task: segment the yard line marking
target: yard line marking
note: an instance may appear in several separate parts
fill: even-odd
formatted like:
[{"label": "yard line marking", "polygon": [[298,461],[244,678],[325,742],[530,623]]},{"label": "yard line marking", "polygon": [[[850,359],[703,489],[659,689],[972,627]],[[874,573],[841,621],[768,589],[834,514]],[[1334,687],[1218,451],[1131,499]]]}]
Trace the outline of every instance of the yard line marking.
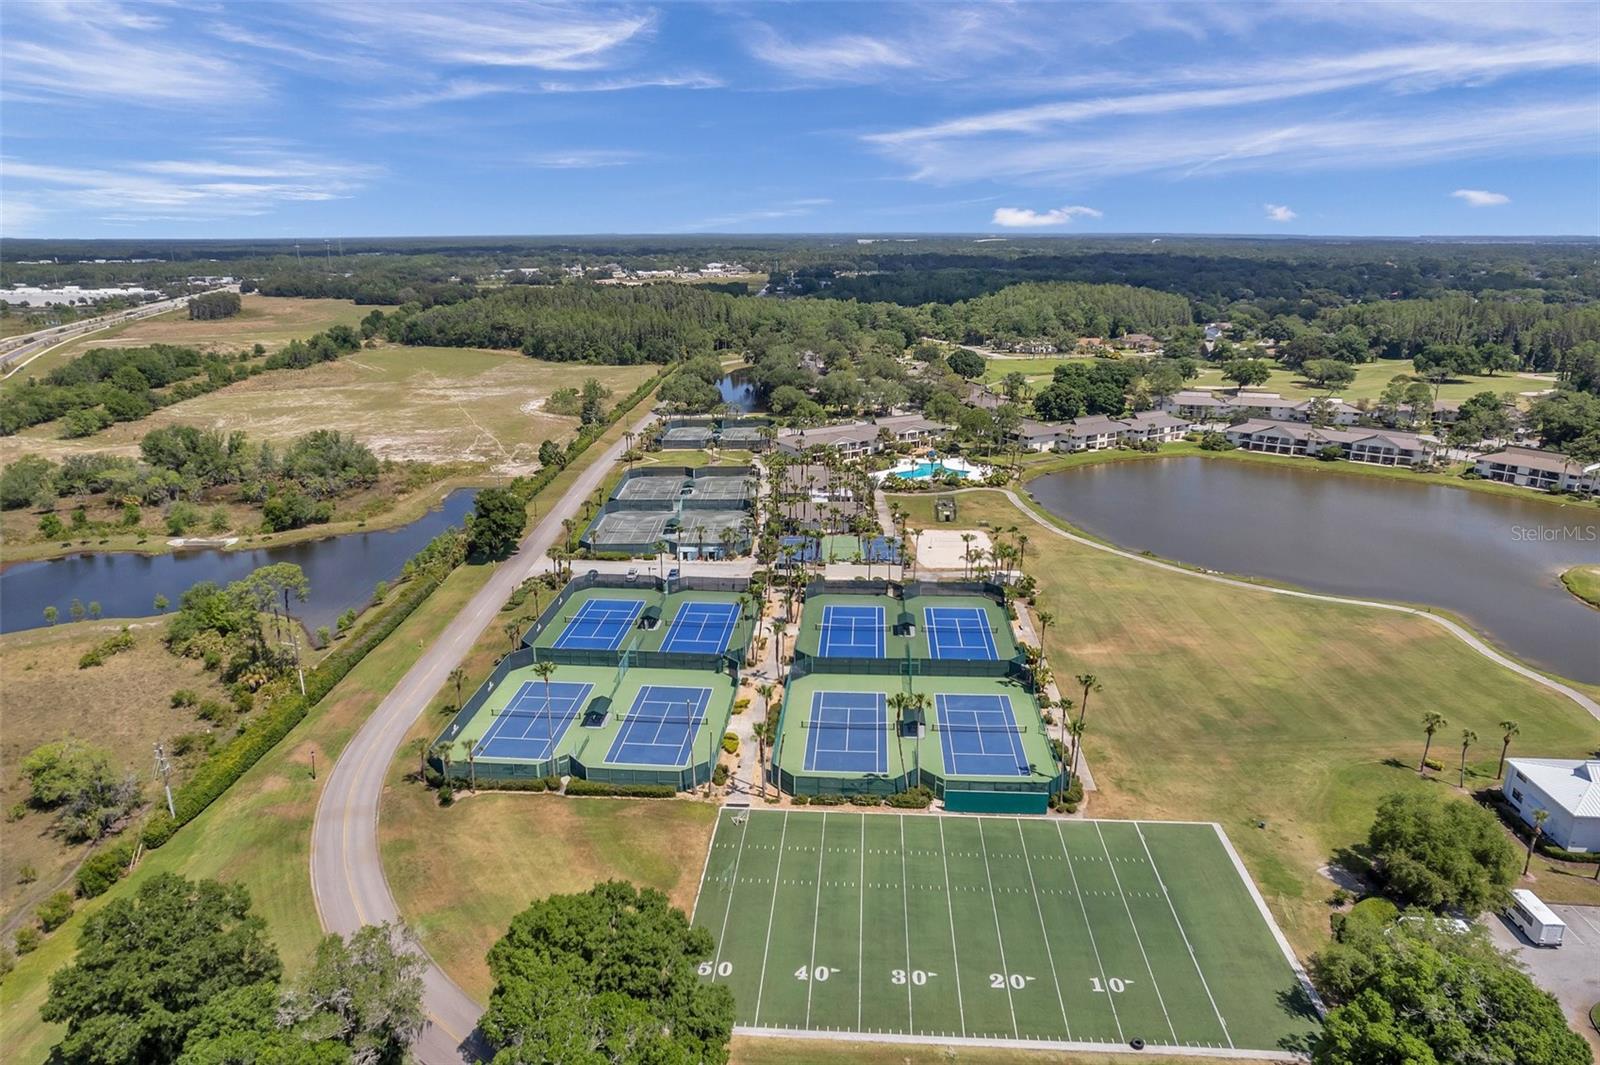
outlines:
[{"label": "yard line marking", "polygon": [[[1073,884],[1073,893],[1078,900],[1090,943],[1102,984],[1106,986],[1107,976],[1098,948],[1093,929],[1093,925],[1088,916],[1082,893],[1079,889],[1072,863],[1071,856],[1067,848],[1061,824],[1058,820],[1057,827],[1058,837],[1069,876]],[[1119,1042],[1125,1039],[1115,1005],[1115,996],[1108,992],[1107,998],[1118,1033]]]},{"label": "yard line marking", "polygon": [[1178,916],[1175,907],[1140,827],[1135,823],[1135,828],[1150,865],[1155,875],[1193,963],[1231,1049],[1235,1046],[1230,1033],[1191,945],[1181,920]]},{"label": "yard line marking", "polygon": [[999,952],[1002,972],[1006,975],[1005,987],[1013,1025],[1013,1037],[1020,1037],[1015,1011],[1014,1000],[1010,984],[1010,970],[1006,960],[1003,939],[994,892],[983,828],[983,818],[977,819],[980,835],[980,842],[987,879],[989,884],[989,896],[991,900],[991,908],[994,915],[997,938],[997,948]]},{"label": "yard line marking", "polygon": [[857,1031],[862,1028],[864,971],[863,955],[864,947],[864,898],[867,885],[865,879],[865,829],[866,819],[864,815],[860,815],[861,837],[859,852],[860,870],[858,877],[858,964],[857,973],[858,995],[858,1012]]},{"label": "yard line marking", "polygon": [[1123,891],[1108,848],[1104,840],[1100,826],[1096,822],[1095,829],[1102,846],[1124,907],[1151,980],[1175,1044],[1178,1039],[1157,980],[1151,965],[1125,893]]},{"label": "yard line marking", "polygon": [[720,962],[723,948],[726,941],[726,929],[731,910],[731,905],[738,881],[738,870],[744,847],[745,839],[751,818],[746,814],[740,836],[739,849],[736,854],[729,891],[727,904],[717,944],[713,967],[713,980],[715,980],[716,964]]},{"label": "yard line marking", "polygon": [[1031,865],[1031,857],[1028,852],[1028,845],[1022,829],[1021,818],[1015,820],[1032,890],[1041,929],[1041,938],[1044,943],[1066,1031],[1067,1039],[1071,1040],[1070,1022],[1065,1009],[1064,998],[1053,956],[1049,933],[1045,925],[1038,889]]},{"label": "yard line marking", "polygon": [[806,1025],[810,1027],[810,1019],[812,996],[812,990],[815,984],[815,956],[818,924],[820,920],[820,897],[822,886],[822,872],[826,853],[825,838],[827,813],[823,811],[820,835],[819,834],[817,877],[814,907],[813,928],[807,984]]},{"label": "yard line marking", "polygon": [[759,1012],[764,989],[771,935],[780,878],[783,853],[783,842],[786,836],[788,811],[785,811],[780,831],[780,840],[778,848],[778,861],[774,873],[774,886],[771,903],[769,905],[769,919],[763,951],[763,956],[755,1009],[752,1019],[754,1023],[759,1023]]},{"label": "yard line marking", "polygon": [[[945,844],[943,818],[938,818],[941,846],[940,854],[944,865],[944,874],[952,947],[952,958],[955,969],[955,981],[958,1003],[958,1013],[961,1023],[963,1037],[967,1034],[964,1016],[964,1006],[959,977],[960,972],[959,957],[955,935],[955,927],[953,913],[953,900],[949,877],[948,860]],[[903,837],[904,815],[900,815],[902,824],[902,839]]]},{"label": "yard line marking", "polygon": [[[906,956],[908,1023],[908,1030],[914,1033],[915,1029],[911,978],[911,953],[909,923],[908,878],[904,837],[904,815],[898,815],[901,841],[900,854],[902,865],[903,928],[905,932]],[[862,815],[864,824],[866,815]]]}]

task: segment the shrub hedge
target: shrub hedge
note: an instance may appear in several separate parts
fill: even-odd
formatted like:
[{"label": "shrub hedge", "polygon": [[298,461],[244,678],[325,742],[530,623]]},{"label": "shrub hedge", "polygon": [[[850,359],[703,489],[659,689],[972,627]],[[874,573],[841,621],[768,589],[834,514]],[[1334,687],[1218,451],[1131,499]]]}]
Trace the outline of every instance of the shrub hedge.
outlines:
[{"label": "shrub hedge", "polygon": [[644,798],[674,798],[678,790],[669,785],[615,784],[585,780],[575,778],[568,781],[566,794],[576,796],[614,796]]},{"label": "shrub hedge", "polygon": [[160,812],[145,825],[141,837],[146,847],[159,848],[181,827],[200,814],[305,718],[309,711],[373,649],[389,636],[440,585],[442,574],[420,577],[392,601],[379,620],[367,627],[359,639],[332,653],[305,675],[306,695],[295,693],[281,698],[202,764],[174,795],[176,818]]}]

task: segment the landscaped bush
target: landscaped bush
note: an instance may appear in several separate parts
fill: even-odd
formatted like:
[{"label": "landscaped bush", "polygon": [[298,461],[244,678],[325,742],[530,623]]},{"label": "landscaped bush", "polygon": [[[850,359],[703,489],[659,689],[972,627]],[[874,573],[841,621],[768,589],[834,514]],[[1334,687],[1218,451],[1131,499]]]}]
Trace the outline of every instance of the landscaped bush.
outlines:
[{"label": "landscaped bush", "polygon": [[647,798],[674,798],[677,794],[677,789],[668,785],[616,784],[578,779],[573,779],[568,782],[566,794],[580,796],[613,796]]},{"label": "landscaped bush", "polygon": [[175,794],[176,818],[159,813],[146,824],[141,836],[146,847],[156,848],[168,841],[177,828],[191,820],[225,792],[227,788],[279,742],[308,712],[374,648],[390,635],[436,588],[450,569],[446,568],[408,586],[389,606],[381,618],[366,628],[360,639],[331,654],[305,675],[306,695],[292,694],[281,698],[253,720],[235,738],[202,764]]},{"label": "landscaped bush", "polygon": [[739,738],[734,732],[728,731],[724,736],[721,742],[722,748],[726,753],[733,754],[738,751],[740,744]]},{"label": "landscaped bush", "polygon": [[40,903],[34,912],[42,930],[48,933],[54,930],[66,921],[71,915],[74,904],[72,895],[64,891],[53,894]]},{"label": "landscaped bush", "polygon": [[722,786],[726,784],[729,776],[729,772],[726,766],[720,763],[714,768],[712,781],[715,786]]},{"label": "landscaped bush", "polygon": [[907,790],[895,793],[887,798],[888,806],[904,809],[926,809],[931,805],[934,799],[933,791],[924,786],[918,786]]},{"label": "landscaped bush", "polygon": [[95,853],[81,865],[75,876],[77,894],[84,899],[94,898],[102,894],[123,876],[132,858],[134,846],[128,839]]},{"label": "landscaped bush", "polygon": [[856,806],[871,807],[881,806],[884,800],[882,796],[870,794],[854,794],[849,797],[849,803]]}]

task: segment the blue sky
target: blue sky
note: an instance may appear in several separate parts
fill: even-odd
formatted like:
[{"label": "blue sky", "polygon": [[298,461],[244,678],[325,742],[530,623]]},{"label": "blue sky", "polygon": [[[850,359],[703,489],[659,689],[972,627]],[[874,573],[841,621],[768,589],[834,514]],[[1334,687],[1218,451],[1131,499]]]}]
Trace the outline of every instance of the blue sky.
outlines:
[{"label": "blue sky", "polygon": [[662,3],[657,5],[37,2],[7,4],[0,71],[0,233],[12,236],[295,236],[536,233],[851,232],[1414,234],[1595,234],[1600,231],[1600,4],[1074,4]]}]

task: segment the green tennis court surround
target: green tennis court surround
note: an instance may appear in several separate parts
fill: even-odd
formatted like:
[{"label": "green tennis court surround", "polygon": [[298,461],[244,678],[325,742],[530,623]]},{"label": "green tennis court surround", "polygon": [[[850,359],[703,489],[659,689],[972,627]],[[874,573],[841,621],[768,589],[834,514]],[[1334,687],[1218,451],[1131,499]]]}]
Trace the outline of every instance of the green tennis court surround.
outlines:
[{"label": "green tennis court surround", "polygon": [[1218,826],[1203,823],[1107,822],[1031,818],[724,810],[713,839],[693,919],[716,938],[715,954],[700,967],[704,979],[727,983],[735,992],[737,1029],[754,1034],[857,1033],[865,1040],[1047,1046],[1065,1049],[1124,1048],[1138,1038],[1154,1051],[1170,1048],[1252,1051],[1268,1057],[1304,1047],[1317,1022],[1308,986]]}]

